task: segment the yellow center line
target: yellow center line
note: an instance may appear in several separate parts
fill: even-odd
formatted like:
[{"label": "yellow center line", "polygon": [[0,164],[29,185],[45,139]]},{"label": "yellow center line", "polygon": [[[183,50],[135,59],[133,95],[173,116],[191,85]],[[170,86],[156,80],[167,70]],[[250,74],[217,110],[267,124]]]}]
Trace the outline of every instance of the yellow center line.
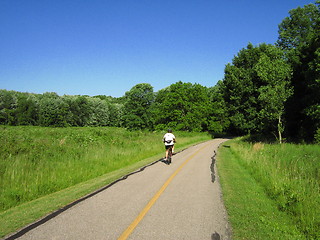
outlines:
[{"label": "yellow center line", "polygon": [[153,197],[145,207],[140,213],[137,217],[121,235],[118,239],[119,240],[124,240],[128,238],[128,237],[148,212],[170,183],[173,179],[189,161],[195,156],[203,149],[210,144],[207,144],[198,150],[182,163],[176,171],[171,175],[160,189]]}]

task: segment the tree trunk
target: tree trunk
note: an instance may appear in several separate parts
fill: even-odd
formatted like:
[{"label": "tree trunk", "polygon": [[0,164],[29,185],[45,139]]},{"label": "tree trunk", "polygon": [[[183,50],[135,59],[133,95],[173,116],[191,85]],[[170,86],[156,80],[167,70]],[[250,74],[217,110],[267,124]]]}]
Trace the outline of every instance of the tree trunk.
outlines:
[{"label": "tree trunk", "polygon": [[281,145],[282,141],[282,130],[283,132],[282,126],[281,115],[279,115],[278,118],[278,130],[279,142]]}]

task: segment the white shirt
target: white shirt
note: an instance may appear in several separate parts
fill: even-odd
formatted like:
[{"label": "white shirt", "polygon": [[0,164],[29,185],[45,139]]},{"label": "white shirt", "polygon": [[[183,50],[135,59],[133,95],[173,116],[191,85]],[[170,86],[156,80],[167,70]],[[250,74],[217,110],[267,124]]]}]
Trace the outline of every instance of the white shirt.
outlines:
[{"label": "white shirt", "polygon": [[173,145],[174,145],[174,141],[175,137],[172,133],[166,133],[163,138],[164,142],[166,146]]}]

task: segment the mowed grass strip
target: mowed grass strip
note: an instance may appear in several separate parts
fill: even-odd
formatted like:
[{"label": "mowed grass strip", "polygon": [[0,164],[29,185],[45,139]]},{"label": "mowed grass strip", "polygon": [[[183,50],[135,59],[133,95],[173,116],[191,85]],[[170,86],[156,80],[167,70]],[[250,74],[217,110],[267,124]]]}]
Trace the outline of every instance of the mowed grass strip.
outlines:
[{"label": "mowed grass strip", "polygon": [[[105,128],[101,127],[75,128],[13,127],[1,126],[0,131],[0,181],[0,236],[4,236],[77,199],[147,164],[157,160],[164,156],[164,150],[162,139],[164,132],[129,131],[121,128]],[[177,138],[176,151],[211,138],[208,134],[175,132]]]}]

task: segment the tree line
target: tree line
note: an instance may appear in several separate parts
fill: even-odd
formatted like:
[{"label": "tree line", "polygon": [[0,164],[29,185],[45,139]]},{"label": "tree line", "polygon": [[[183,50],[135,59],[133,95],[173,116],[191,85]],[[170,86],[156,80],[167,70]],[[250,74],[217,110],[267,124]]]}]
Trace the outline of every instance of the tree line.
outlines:
[{"label": "tree line", "polygon": [[272,134],[281,142],[285,138],[311,141],[320,137],[320,0],[314,3],[289,11],[289,15],[279,25],[279,34],[278,41],[274,44],[260,44],[256,46],[250,43],[238,52],[231,63],[226,64],[224,78],[212,87],[206,87],[196,84],[177,82],[157,92],[153,92],[153,87],[147,83],[138,84],[125,93],[124,97],[116,98],[102,95],[93,97],[85,96],[59,96],[55,93],[35,94],[4,90],[0,90],[0,124],[15,125],[32,125],[61,127],[70,126],[106,126],[125,127],[131,129],[138,129],[161,130],[168,128],[187,131],[208,131],[218,133],[226,133],[239,135],[248,134]]},{"label": "tree line", "polygon": [[310,4],[289,11],[289,15],[279,25],[279,34],[278,41],[273,45],[261,44],[256,47],[250,44],[236,55],[231,64],[226,64],[224,80],[219,85],[225,101],[230,119],[229,131],[240,134],[253,133],[266,134],[274,131],[281,142],[282,134],[293,140],[304,140],[311,141],[315,138],[320,141],[320,23],[320,1],[316,1],[315,4]]},{"label": "tree line", "polygon": [[140,129],[157,130],[169,128],[186,131],[204,131],[216,129],[221,132],[223,128],[220,123],[216,123],[216,127],[214,127],[214,120],[219,118],[213,116],[217,110],[212,101],[214,93],[211,88],[204,87],[198,84],[184,83],[180,81],[158,92],[154,92],[153,88],[150,84],[146,83],[137,84],[128,91],[120,98],[115,98],[108,96],[101,95],[92,97],[79,95],[75,96],[65,95],[60,97],[58,94],[49,92],[42,94],[25,93],[14,91],[0,90],[0,123],[7,125],[30,125],[59,127],[76,126],[106,126],[123,127],[135,130]]}]

